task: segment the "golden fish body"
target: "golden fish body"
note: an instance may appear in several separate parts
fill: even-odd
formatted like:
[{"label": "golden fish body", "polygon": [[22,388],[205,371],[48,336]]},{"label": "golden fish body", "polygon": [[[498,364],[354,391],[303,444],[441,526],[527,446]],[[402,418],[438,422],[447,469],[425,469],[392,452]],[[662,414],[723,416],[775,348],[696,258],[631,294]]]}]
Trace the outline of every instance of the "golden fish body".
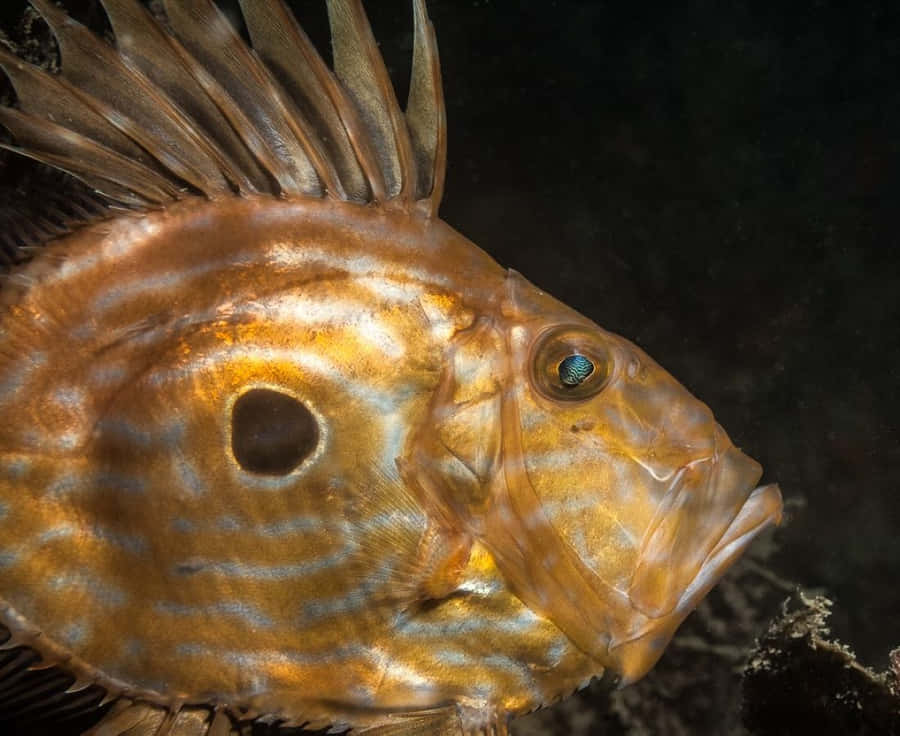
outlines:
[{"label": "golden fish body", "polygon": [[[347,137],[335,142],[299,117],[282,119],[310,166],[259,152],[280,122],[231,121],[245,148],[204,126],[214,144],[170,141],[160,121],[150,142],[126,120],[152,120],[153,109],[122,109],[117,119],[89,78],[74,72],[66,81],[86,102],[83,119],[113,121],[101,151],[46,124],[28,102],[56,82],[17,67],[23,111],[2,116],[30,155],[67,169],[108,196],[133,207],[59,238],[23,267],[19,265],[0,298],[0,553],[0,621],[12,632],[7,647],[26,646],[82,685],[95,682],[117,703],[104,721],[108,733],[228,734],[255,716],[397,734],[504,731],[508,717],[547,704],[609,668],[627,683],[650,669],[680,622],[752,538],[781,512],[777,487],[754,488],[761,470],[733,446],[708,409],[633,344],[603,330],[510,272],[434,216],[443,172],[439,75],[422,3],[417,3],[417,63],[405,128],[389,94],[358,2],[330,2],[337,64],[351,64],[339,83],[308,62],[321,87],[301,92],[338,116]],[[225,116],[247,88],[177,21],[218,18],[211,3],[171,3],[178,53]],[[279,32],[261,36],[259,55],[277,72],[268,38],[300,33],[279,2],[244,4],[252,37],[268,23]],[[157,32],[129,1],[107,1],[114,25],[126,23],[137,46]],[[66,53],[76,42],[103,54],[40,2]],[[119,135],[141,144],[156,160],[127,159],[148,172],[125,171]],[[168,194],[172,170],[199,192]],[[257,167],[277,179],[279,197],[263,190]],[[190,94],[162,116],[168,121],[181,109],[200,105]],[[114,173],[92,165],[86,152],[105,156]],[[175,94],[141,77],[164,102]],[[200,64],[222,84],[215,87],[191,65]],[[70,160],[67,144],[86,154],[81,165]],[[249,64],[236,45],[230,64]],[[89,124],[70,123],[85,139]]]}]

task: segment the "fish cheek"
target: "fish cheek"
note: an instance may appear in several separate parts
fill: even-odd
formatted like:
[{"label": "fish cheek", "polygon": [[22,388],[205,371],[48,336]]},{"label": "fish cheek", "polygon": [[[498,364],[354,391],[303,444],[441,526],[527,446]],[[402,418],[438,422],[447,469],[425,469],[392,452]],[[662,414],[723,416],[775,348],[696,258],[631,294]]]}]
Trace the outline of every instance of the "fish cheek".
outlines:
[{"label": "fish cheek", "polygon": [[267,388],[254,388],[241,395],[234,403],[231,415],[231,447],[235,460],[246,471],[262,475],[287,475],[298,467],[315,449],[319,440],[319,431],[316,419],[307,407],[293,396]]},{"label": "fish cheek", "polygon": [[630,459],[626,445],[606,418],[619,401],[620,382],[613,382],[600,394],[585,401],[551,401],[536,391],[523,395],[520,404],[523,458],[529,480],[550,523],[581,561],[608,586],[618,590],[627,588],[636,562],[641,530],[649,521],[650,512],[642,501],[643,487],[646,482],[646,472]]}]

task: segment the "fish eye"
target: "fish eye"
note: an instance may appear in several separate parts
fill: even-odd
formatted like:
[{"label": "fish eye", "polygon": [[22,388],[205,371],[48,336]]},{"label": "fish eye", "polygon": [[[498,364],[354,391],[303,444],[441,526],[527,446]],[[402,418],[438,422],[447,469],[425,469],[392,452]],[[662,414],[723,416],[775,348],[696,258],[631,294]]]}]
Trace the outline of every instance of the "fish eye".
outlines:
[{"label": "fish eye", "polygon": [[241,395],[233,404],[231,422],[231,441],[234,458],[245,471],[261,475],[282,476],[291,473],[314,451],[319,439],[319,431],[315,417],[304,404],[291,395],[267,388],[254,388]]},{"label": "fish eye", "polygon": [[560,362],[557,370],[561,383],[565,386],[575,387],[584,382],[594,372],[594,364],[586,357],[579,354],[573,354],[565,358]]},{"label": "fish eye", "polygon": [[613,361],[609,350],[598,335],[580,326],[563,326],[549,329],[538,337],[532,350],[531,369],[532,381],[539,393],[550,399],[569,401],[587,399],[599,393],[607,384],[612,371]]}]

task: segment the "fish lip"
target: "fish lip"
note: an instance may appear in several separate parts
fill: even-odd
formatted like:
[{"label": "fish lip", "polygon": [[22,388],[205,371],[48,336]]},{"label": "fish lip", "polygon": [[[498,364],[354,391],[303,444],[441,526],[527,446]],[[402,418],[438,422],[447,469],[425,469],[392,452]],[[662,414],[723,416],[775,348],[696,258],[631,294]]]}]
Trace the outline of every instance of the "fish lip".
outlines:
[{"label": "fish lip", "polygon": [[771,524],[781,525],[783,504],[779,485],[772,483],[751,488],[746,499],[718,542],[709,553],[692,581],[685,590],[675,607],[675,612],[682,612],[685,616],[709,591],[756,537]]}]

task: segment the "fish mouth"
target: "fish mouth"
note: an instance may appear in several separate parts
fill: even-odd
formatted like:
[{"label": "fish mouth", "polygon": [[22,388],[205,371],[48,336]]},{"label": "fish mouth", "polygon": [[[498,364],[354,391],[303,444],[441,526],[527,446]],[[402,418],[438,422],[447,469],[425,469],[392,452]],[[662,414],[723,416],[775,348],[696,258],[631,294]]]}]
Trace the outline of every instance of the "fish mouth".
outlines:
[{"label": "fish mouth", "polygon": [[782,497],[778,485],[773,483],[754,488],[718,543],[704,561],[698,573],[685,590],[674,610],[688,612],[699,602],[743,552],[756,536],[771,524],[779,525],[782,518]]},{"label": "fish mouth", "polygon": [[761,471],[758,464],[728,442],[728,449],[702,466],[688,467],[667,494],[645,538],[628,595],[635,614],[635,627],[630,634],[610,643],[609,658],[624,684],[638,679],[654,665],[679,625],[758,535],[771,524],[779,524],[782,516],[782,497],[777,484],[757,485]]}]

